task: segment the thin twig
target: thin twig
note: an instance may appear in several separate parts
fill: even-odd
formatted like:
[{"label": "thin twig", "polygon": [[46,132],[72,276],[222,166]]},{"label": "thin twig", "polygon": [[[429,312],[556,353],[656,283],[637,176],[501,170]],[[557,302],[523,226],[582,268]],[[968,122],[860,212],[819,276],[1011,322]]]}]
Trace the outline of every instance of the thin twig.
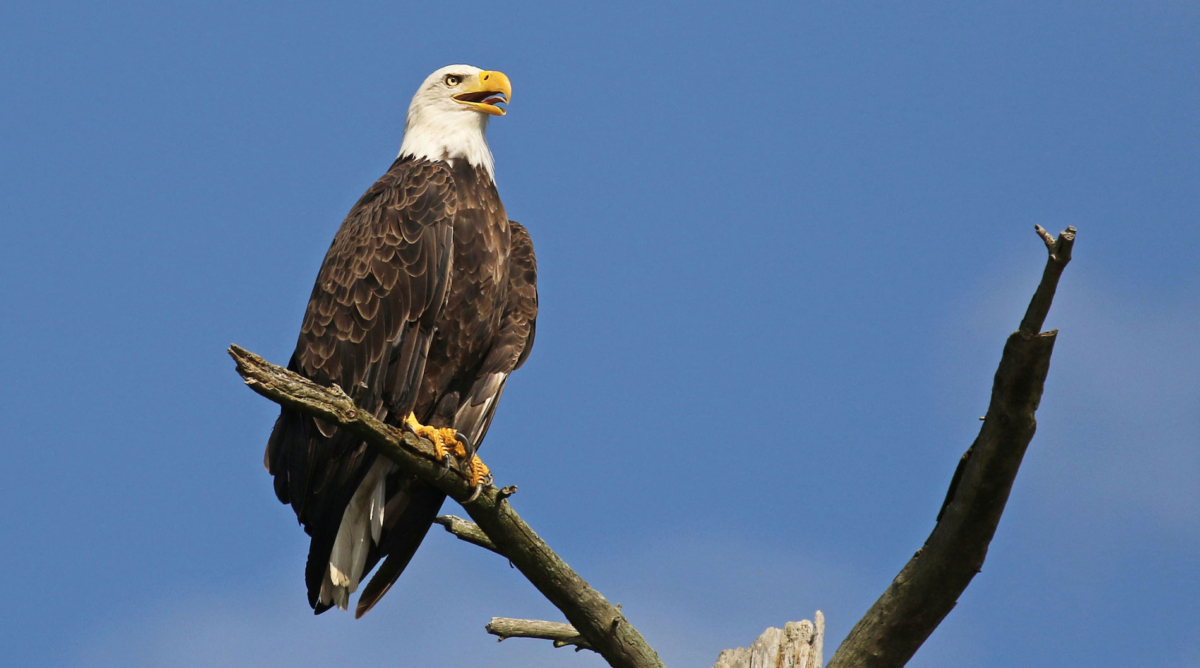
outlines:
[{"label": "thin twig", "polygon": [[496,553],[501,554],[489,538],[476,524],[453,515],[442,515],[435,518],[435,522],[445,527],[446,531],[465,541],[484,548]]},{"label": "thin twig", "polygon": [[488,633],[497,636],[499,642],[511,637],[530,638],[552,640],[554,647],[576,646],[576,652],[583,649],[594,650],[571,624],[546,621],[495,617],[485,627]]},{"label": "thin twig", "polygon": [[1031,301],[1019,328],[1023,332],[1036,334],[1040,332],[1051,306],[1062,271],[1070,261],[1077,230],[1073,226],[1069,226],[1055,238],[1039,225],[1035,225],[1035,229],[1046,245],[1049,255],[1042,279]]}]

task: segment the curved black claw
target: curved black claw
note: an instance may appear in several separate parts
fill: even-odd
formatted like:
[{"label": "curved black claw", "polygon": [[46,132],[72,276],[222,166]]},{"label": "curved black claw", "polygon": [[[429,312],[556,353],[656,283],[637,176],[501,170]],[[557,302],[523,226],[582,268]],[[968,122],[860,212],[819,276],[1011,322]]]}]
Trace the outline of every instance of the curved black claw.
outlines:
[{"label": "curved black claw", "polygon": [[475,501],[481,493],[484,486],[484,482],[481,482],[476,485],[472,494],[465,502],[468,503]]},{"label": "curved black claw", "polygon": [[471,462],[477,452],[477,448],[475,446],[467,436],[461,432],[456,431],[456,438],[463,446],[466,454],[463,460],[465,462]]}]

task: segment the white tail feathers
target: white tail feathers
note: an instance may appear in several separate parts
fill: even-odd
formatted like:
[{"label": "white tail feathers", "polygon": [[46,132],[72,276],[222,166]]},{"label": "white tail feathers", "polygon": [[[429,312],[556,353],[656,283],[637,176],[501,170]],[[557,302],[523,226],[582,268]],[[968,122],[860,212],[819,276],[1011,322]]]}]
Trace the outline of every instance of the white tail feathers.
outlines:
[{"label": "white tail feathers", "polygon": [[355,592],[362,577],[371,541],[377,545],[381,536],[384,506],[386,502],[385,487],[387,475],[395,470],[395,465],[385,458],[378,457],[347,505],[336,537],[320,592],[320,602],[324,604],[333,603],[343,610],[348,608],[349,595]]}]

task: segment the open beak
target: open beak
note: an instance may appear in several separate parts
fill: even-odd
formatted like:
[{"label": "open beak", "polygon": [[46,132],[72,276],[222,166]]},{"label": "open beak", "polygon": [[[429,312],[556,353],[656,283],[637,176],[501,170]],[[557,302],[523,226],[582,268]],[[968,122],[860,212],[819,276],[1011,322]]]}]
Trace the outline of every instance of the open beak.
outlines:
[{"label": "open beak", "polygon": [[507,112],[498,104],[507,104],[511,96],[511,85],[507,76],[501,72],[495,71],[481,71],[471,83],[470,89],[453,96],[454,100],[478,111],[495,116],[503,116]]}]

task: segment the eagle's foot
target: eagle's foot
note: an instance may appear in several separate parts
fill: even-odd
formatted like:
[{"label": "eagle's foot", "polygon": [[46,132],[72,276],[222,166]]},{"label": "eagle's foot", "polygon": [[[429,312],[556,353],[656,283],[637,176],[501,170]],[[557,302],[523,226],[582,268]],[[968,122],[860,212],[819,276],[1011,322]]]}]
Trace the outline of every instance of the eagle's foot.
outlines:
[{"label": "eagle's foot", "polygon": [[456,458],[465,465],[469,484],[474,488],[472,495],[467,499],[468,503],[477,499],[485,485],[491,483],[492,479],[489,467],[475,454],[475,447],[460,434],[459,439],[464,442],[454,448],[453,453]]},{"label": "eagle's foot", "polygon": [[469,482],[474,488],[474,492],[468,501],[474,501],[481,492],[484,485],[492,481],[490,470],[475,453],[475,447],[466,436],[451,428],[437,428],[420,424],[412,412],[404,422],[418,436],[427,439],[433,444],[436,456],[444,465],[444,469],[448,470],[454,459],[463,462],[469,471],[466,471]]},{"label": "eagle's foot", "polygon": [[470,482],[474,489],[472,495],[468,498],[467,504],[477,499],[485,485],[492,483],[492,476],[489,469],[478,456],[472,456],[470,462]]},{"label": "eagle's foot", "polygon": [[450,454],[464,449],[464,445],[453,428],[436,428],[431,426],[423,425],[416,419],[415,414],[411,413],[404,422],[417,436],[427,439],[433,444],[436,458],[444,463],[448,469],[450,462]]},{"label": "eagle's foot", "polygon": [[470,471],[471,473],[470,482],[473,486],[477,486],[490,483],[492,480],[492,476],[489,467],[476,455],[470,459]]}]

